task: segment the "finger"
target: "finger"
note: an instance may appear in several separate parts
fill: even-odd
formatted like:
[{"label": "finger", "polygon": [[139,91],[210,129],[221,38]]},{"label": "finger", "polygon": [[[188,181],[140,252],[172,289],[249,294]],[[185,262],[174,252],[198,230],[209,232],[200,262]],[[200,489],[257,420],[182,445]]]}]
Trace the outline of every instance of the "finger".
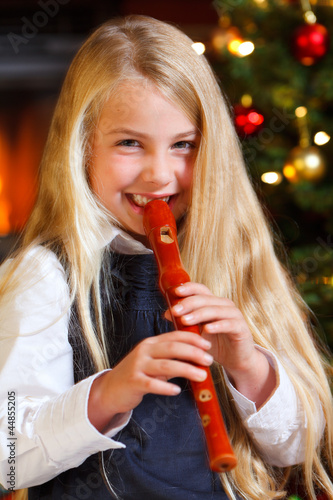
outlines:
[{"label": "finger", "polygon": [[195,346],[187,344],[174,341],[159,343],[152,346],[150,353],[151,358],[161,360],[161,364],[167,360],[173,359],[185,361],[205,366],[208,366],[212,364],[213,360],[212,356],[205,351]]},{"label": "finger", "polygon": [[194,295],[185,298],[180,301],[175,305],[171,308],[171,312],[174,316],[178,317],[187,314],[204,307],[212,307],[223,308],[231,310],[236,308],[233,302],[228,299],[217,297],[213,295]]},{"label": "finger", "polygon": [[243,317],[240,311],[235,308],[225,307],[219,306],[209,306],[201,307],[179,317],[181,321],[184,325],[191,325],[202,324],[215,321],[227,319],[234,319],[239,321],[243,321]]},{"label": "finger", "polygon": [[174,331],[150,337],[145,339],[138,345],[155,344],[162,344],[166,342],[177,342],[192,345],[201,349],[207,350],[211,348],[211,343],[197,334],[192,332],[179,330]]},{"label": "finger", "polygon": [[232,340],[236,341],[243,340],[251,335],[249,330],[245,322],[246,321],[238,321],[234,319],[227,319],[205,324],[203,327],[203,332],[205,333],[212,334],[216,333],[221,334],[232,334]]},{"label": "finger", "polygon": [[174,291],[175,294],[181,297],[183,297],[196,294],[211,295],[212,295],[212,293],[205,285],[193,282],[187,282],[175,288]]},{"label": "finger", "polygon": [[169,396],[177,395],[181,392],[181,388],[176,384],[168,382],[160,378],[155,378],[148,376],[144,376],[142,382],[142,392],[148,394],[148,393]]},{"label": "finger", "polygon": [[168,359],[152,359],[146,364],[145,374],[151,377],[156,378],[161,382],[161,377],[165,377],[169,380],[178,377],[185,378],[192,381],[201,382],[207,378],[207,369],[203,369],[190,363],[183,362],[178,360]]}]

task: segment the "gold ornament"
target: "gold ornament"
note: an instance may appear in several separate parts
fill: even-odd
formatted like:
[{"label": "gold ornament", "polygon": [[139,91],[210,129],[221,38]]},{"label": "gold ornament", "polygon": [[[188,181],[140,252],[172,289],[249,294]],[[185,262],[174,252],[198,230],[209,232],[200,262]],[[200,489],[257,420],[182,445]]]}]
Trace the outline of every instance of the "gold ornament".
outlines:
[{"label": "gold ornament", "polygon": [[289,181],[293,182],[297,182],[300,180],[304,180],[312,182],[318,182],[323,178],[326,172],[326,162],[324,157],[317,147],[313,146],[304,147],[298,146],[291,150],[290,154],[284,168],[284,172],[287,178],[286,172],[294,173],[294,175],[290,175]]},{"label": "gold ornament", "polygon": [[311,146],[311,141],[307,118],[307,108],[303,106],[299,106],[295,111],[296,118],[299,131],[299,146],[292,149],[283,170],[284,176],[292,183],[297,183],[303,180],[311,182],[318,182],[323,178],[326,172],[326,162],[325,157],[316,146]]}]

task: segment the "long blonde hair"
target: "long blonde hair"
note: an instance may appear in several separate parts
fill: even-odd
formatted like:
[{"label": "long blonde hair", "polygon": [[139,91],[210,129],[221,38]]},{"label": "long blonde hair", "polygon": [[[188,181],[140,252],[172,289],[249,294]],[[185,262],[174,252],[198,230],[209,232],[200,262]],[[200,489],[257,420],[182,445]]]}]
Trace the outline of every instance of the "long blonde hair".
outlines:
[{"label": "long blonde hair", "polygon": [[[54,248],[67,269],[72,297],[76,299],[83,330],[96,370],[105,368],[107,363],[98,285],[103,252],[100,248],[100,237],[104,226],[110,223],[110,218],[90,189],[87,168],[89,164],[89,142],[95,130],[102,107],[108,97],[126,80],[144,78],[152,83],[200,128],[201,140],[194,171],[192,197],[180,239],[183,260],[192,280],[206,284],[214,294],[232,299],[244,314],[256,343],[278,355],[285,367],[307,416],[307,454],[303,469],[307,491],[310,498],[315,499],[314,484],[332,495],[332,485],[322,463],[332,472],[333,430],[332,399],[325,365],[309,331],[306,308],[288,275],[276,257],[270,230],[248,177],[228,107],[208,62],[192,49],[192,41],[175,27],[151,18],[140,16],[130,16],[106,23],[96,30],[80,49],[67,74],[55,112],[42,162],[39,195],[25,232],[24,247],[40,243]],[[222,475],[221,479],[230,498],[237,494],[246,499],[284,498],[283,473],[267,465],[255,448],[233,405],[225,386],[221,372],[217,367],[217,384],[239,464],[232,472]],[[312,391],[319,395],[326,419],[325,435],[318,450],[315,445],[319,410],[313,402]],[[97,319],[97,325],[93,324],[90,311],[91,290]]]}]

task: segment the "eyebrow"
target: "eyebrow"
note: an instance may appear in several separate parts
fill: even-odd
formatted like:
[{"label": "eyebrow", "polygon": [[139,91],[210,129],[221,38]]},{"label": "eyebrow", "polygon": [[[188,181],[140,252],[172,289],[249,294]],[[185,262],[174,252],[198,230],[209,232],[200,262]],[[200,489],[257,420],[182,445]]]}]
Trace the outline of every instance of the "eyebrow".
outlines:
[{"label": "eyebrow", "polygon": [[[144,138],[148,137],[149,134],[146,134],[132,129],[124,128],[115,128],[115,129],[108,130],[107,135],[115,134],[119,134],[121,133],[126,135],[139,137]],[[192,130],[181,132],[172,137],[176,140],[176,139],[190,136],[199,134],[199,130],[197,129],[192,129]]]}]

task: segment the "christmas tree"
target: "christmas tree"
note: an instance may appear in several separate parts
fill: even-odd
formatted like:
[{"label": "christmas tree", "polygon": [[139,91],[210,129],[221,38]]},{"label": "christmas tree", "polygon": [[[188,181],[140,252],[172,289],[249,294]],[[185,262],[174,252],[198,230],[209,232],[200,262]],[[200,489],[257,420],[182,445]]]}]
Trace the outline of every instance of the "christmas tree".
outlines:
[{"label": "christmas tree", "polygon": [[219,15],[219,22],[207,47],[207,53],[224,90],[233,108],[236,126],[239,134],[247,165],[255,187],[267,211],[274,231],[282,240],[288,253],[280,256],[289,266],[304,299],[316,316],[315,326],[324,343],[333,349],[333,166],[330,161],[333,156],[333,125],[332,121],[333,101],[333,53],[330,47],[329,33],[333,30],[333,0],[315,0],[315,5],[307,1],[279,0],[215,0],[214,5]]}]

